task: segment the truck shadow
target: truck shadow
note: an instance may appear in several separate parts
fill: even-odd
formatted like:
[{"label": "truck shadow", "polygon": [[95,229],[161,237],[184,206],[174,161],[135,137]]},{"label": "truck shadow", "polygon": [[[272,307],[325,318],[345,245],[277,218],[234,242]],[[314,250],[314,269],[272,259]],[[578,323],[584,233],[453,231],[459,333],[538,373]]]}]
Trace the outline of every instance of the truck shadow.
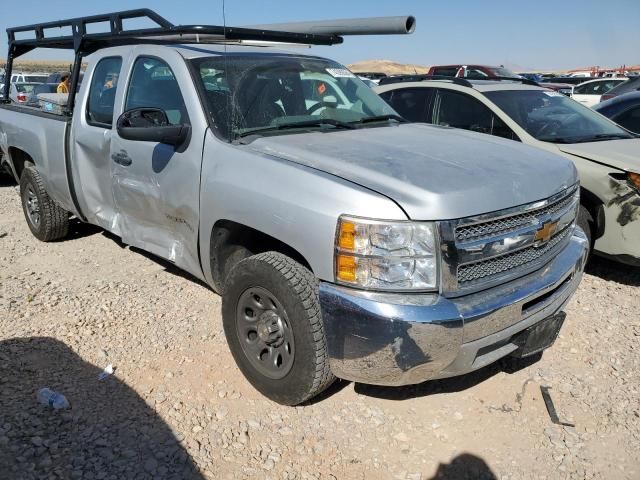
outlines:
[{"label": "truck shadow", "polygon": [[458,393],[469,389],[483,382],[500,373],[514,374],[540,361],[541,355],[534,355],[528,358],[518,359],[507,357],[476,371],[456,377],[427,381],[419,384],[399,387],[392,387],[369,385],[357,383],[353,387],[356,393],[380,399],[400,401],[410,399],[442,394]]},{"label": "truck shadow", "polygon": [[[128,478],[145,479],[160,478],[203,479],[194,462],[175,436],[170,428],[159,416],[133,389],[117,378],[117,373],[103,381],[97,380],[101,369],[83,360],[65,344],[52,337],[11,338],[0,343],[0,410],[2,414],[0,428],[0,478]],[[71,405],[70,409],[56,410],[36,402],[36,391],[43,387],[48,387],[65,395]]]},{"label": "truck shadow", "polygon": [[636,267],[624,264],[594,255],[586,266],[586,273],[596,276],[604,280],[611,281],[630,286],[640,286],[640,267]]},{"label": "truck shadow", "polygon": [[447,464],[440,464],[435,475],[429,480],[497,480],[497,476],[493,472],[486,462],[481,458],[475,455],[468,453],[464,453],[457,456]]}]

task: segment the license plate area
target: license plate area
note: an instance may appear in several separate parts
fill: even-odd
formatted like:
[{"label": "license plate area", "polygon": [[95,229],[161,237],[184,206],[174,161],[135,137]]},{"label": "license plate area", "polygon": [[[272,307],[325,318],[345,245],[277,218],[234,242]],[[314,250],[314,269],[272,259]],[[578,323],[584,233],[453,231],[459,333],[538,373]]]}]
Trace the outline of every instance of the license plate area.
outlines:
[{"label": "license plate area", "polygon": [[561,328],[566,317],[566,313],[560,312],[541,321],[517,334],[511,339],[511,343],[517,345],[518,349],[511,353],[511,356],[522,358],[538,353],[552,346],[559,334]]}]

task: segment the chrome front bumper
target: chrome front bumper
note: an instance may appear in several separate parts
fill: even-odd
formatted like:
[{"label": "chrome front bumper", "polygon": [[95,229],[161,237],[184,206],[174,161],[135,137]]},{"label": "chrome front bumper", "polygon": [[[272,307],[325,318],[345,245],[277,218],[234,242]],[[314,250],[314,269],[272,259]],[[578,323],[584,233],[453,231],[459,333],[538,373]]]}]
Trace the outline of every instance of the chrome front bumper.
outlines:
[{"label": "chrome front bumper", "polygon": [[508,283],[480,292],[457,298],[448,298],[435,294],[395,294],[361,291],[326,283],[320,285],[320,299],[332,371],[336,376],[348,380],[371,384],[392,386],[414,384],[427,380],[459,375],[481,368],[514,351],[519,347],[510,341],[517,333],[562,310],[579,285],[586,261],[587,239],[580,229],[576,228],[571,240],[563,250],[540,270]]}]

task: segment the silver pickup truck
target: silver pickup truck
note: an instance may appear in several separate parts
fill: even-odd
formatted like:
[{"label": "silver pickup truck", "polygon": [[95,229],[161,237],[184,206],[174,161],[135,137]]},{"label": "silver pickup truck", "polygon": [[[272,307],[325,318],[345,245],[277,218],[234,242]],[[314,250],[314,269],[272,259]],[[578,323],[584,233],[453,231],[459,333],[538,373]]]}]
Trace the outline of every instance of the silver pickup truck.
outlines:
[{"label": "silver pickup truck", "polygon": [[[221,293],[223,322],[229,347],[241,371],[260,392],[277,402],[294,406],[318,394],[337,377],[365,383],[396,386],[468,373],[507,355],[522,357],[539,353],[553,343],[565,318],[562,310],[581,281],[587,241],[575,221],[580,195],[574,164],[554,154],[513,142],[457,129],[407,123],[345,67],[333,61],[299,51],[291,53],[271,48],[229,44],[229,34],[303,43],[336,41],[347,29],[309,34],[174,26],[165,24],[154,30],[154,37],[116,35],[119,46],[106,46],[103,38],[86,42],[88,68],[78,94],[68,100],[72,109],[64,116],[7,104],[0,107],[0,146],[19,185],[27,224],[36,237],[47,242],[65,237],[71,217],[100,226],[127,243],[169,260]],[[200,44],[162,42],[163,35],[188,32],[198,28]],[[214,45],[203,43],[202,32],[218,32]],[[10,49],[25,50],[10,34]],[[81,33],[86,19],[74,19]]]}]

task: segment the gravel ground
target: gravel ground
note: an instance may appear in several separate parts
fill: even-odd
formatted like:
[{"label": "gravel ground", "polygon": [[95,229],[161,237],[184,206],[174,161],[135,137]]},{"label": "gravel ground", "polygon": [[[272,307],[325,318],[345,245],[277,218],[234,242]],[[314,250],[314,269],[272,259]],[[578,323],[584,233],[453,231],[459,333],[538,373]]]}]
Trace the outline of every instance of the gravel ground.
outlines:
[{"label": "gravel ground", "polygon": [[[32,237],[23,218],[16,186],[0,180],[0,479],[61,478],[84,479],[161,478],[363,479],[498,478],[640,479],[640,295],[640,271],[595,259],[567,311],[568,317],[558,342],[538,362],[513,372],[505,362],[466,376],[404,388],[384,388],[339,382],[311,405],[293,408],[279,406],[263,398],[243,379],[226,346],[220,316],[220,298],[204,285],[162,261],[120,244],[118,239],[86,225],[75,224],[69,240],[45,245]],[[56,412],[36,403],[35,392],[46,385],[66,395],[73,408]],[[539,387],[548,387],[562,425],[551,423]],[[102,382],[96,377],[110,363],[116,373]]]}]

